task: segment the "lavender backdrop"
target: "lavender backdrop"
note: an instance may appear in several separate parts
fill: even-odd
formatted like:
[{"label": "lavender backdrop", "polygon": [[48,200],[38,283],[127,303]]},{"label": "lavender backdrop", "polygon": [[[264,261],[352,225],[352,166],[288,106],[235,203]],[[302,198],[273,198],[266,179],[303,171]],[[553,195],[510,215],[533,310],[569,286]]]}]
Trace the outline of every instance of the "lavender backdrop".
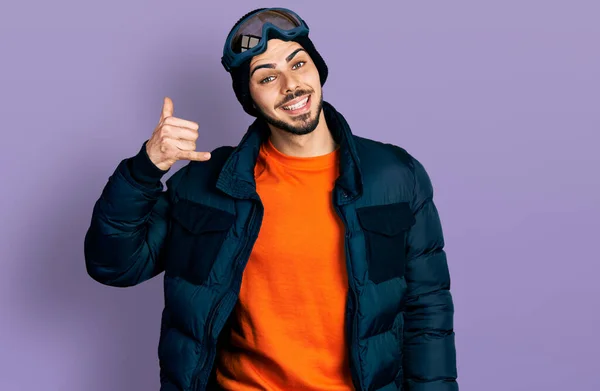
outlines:
[{"label": "lavender backdrop", "polygon": [[345,1],[262,2],[254,1],[38,1],[3,2],[0,8],[0,155],[2,171],[0,253],[0,390],[91,391],[158,390],[157,342],[162,304],[162,277],[129,289],[108,288],[89,279],[84,268],[83,239],[95,200],[119,161],[135,154],[154,129],[165,94],[174,98],[175,115],[201,123],[201,150],[237,142],[251,121],[234,98],[229,78],[219,63],[223,41],[230,27],[242,14],[258,6],[287,6],[299,12],[311,26],[313,39],[330,67],[330,77],[324,89],[325,98],[345,114],[355,133],[403,146],[424,163],[432,178],[446,237],[456,308],[456,325],[460,386],[463,391],[599,390],[599,308],[600,128],[600,5],[595,1],[462,1],[444,2],[373,1],[350,4]]}]

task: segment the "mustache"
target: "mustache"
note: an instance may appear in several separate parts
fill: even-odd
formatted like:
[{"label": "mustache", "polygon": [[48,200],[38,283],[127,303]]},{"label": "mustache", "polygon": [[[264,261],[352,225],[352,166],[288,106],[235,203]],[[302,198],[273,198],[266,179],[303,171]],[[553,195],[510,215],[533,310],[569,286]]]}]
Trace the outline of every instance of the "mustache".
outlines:
[{"label": "mustache", "polygon": [[314,92],[311,88],[311,90],[306,90],[302,89],[304,90],[296,90],[294,93],[288,94],[286,96],[283,100],[277,107],[280,107],[285,105],[289,102],[301,96],[310,94]]}]

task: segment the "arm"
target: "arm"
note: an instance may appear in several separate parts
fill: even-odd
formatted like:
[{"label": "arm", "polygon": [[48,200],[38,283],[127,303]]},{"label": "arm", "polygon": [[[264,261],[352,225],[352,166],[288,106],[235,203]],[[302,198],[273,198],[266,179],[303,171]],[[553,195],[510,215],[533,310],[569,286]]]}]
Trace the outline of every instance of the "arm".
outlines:
[{"label": "arm", "polygon": [[85,237],[84,250],[87,273],[95,280],[106,285],[123,287],[136,285],[155,276],[164,270],[164,264],[161,254],[167,231],[167,216],[170,205],[171,188],[179,178],[181,171],[174,174],[167,182],[168,192],[163,191],[163,186],[160,180],[169,170],[163,171],[153,164],[146,152],[145,142],[138,154],[131,158],[121,161],[113,174],[109,179],[94,207],[90,225]]},{"label": "arm", "polygon": [[450,280],[440,219],[433,198],[433,189],[429,176],[420,162],[413,158],[415,182],[413,205],[416,222],[409,232],[407,239],[407,262],[406,269],[407,295],[405,311],[404,348],[403,352],[404,356],[405,389],[409,391],[458,391],[455,343],[453,327],[454,306],[450,290]]}]

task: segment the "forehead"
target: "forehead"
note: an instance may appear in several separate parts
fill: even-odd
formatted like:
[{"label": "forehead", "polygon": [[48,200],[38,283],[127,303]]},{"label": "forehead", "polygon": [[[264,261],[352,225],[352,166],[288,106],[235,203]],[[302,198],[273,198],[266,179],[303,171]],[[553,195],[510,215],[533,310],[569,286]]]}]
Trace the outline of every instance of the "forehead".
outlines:
[{"label": "forehead", "polygon": [[253,57],[250,65],[252,66],[256,64],[267,62],[276,62],[285,59],[290,53],[298,48],[303,48],[299,43],[292,41],[284,41],[277,39],[270,39],[267,43],[267,49],[262,53]]}]

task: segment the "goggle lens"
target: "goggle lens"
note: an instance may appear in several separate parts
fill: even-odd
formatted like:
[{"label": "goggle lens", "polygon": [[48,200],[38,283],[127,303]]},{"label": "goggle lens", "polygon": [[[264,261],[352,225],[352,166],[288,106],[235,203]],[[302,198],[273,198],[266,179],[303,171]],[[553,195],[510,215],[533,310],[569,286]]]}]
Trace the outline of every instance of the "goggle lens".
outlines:
[{"label": "goggle lens", "polygon": [[240,26],[232,40],[231,49],[234,53],[241,53],[254,47],[260,43],[263,25],[268,22],[282,30],[291,30],[301,25],[300,21],[292,14],[278,10],[265,10],[253,15]]}]

